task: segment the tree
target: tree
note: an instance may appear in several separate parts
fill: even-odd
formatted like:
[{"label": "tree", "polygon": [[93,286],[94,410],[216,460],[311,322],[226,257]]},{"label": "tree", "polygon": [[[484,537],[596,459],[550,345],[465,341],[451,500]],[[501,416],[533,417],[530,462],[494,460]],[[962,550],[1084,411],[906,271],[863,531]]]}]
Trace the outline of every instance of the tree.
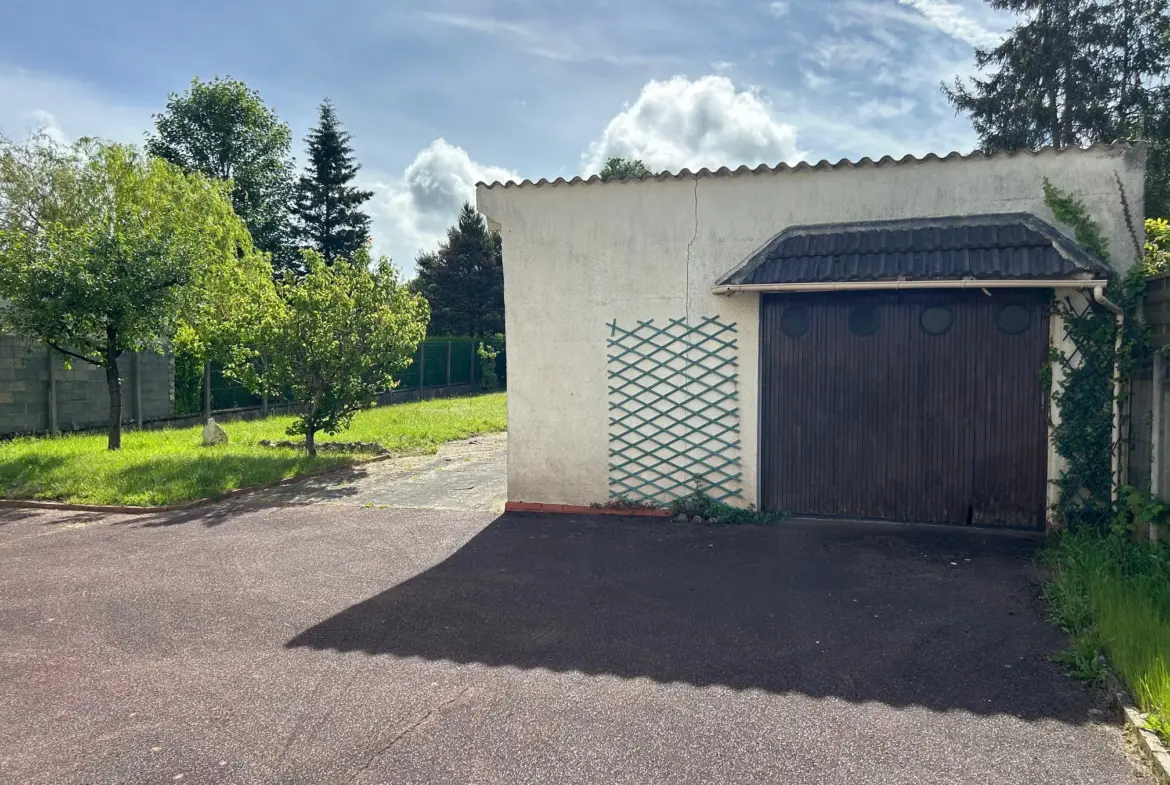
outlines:
[{"label": "tree", "polygon": [[194,79],[186,93],[169,95],[166,109],[155,117],[155,134],[149,137],[146,146],[147,151],[172,163],[187,172],[198,172],[208,177],[232,182],[231,198],[234,209],[246,225],[256,247],[270,254],[279,265],[300,260],[292,248],[289,210],[293,192],[290,128],[262,100],[260,94],[241,81],[217,77],[209,83]]},{"label": "tree", "polygon": [[296,232],[303,246],[316,250],[328,265],[341,256],[352,260],[369,242],[370,217],[359,209],[374,193],[350,186],[361,166],[356,163],[350,144],[351,135],[342,129],[332,104],[327,100],[320,105],[318,124],[306,139],[309,161],[298,183],[295,208],[298,224]]},{"label": "tree", "polygon": [[184,316],[197,308],[216,280],[231,274],[247,241],[247,231],[232,209],[227,184],[183,171],[159,158],[149,158],[133,147],[87,140],[63,148],[42,135],[22,143],[0,141],[0,298],[7,299],[0,316],[14,330],[40,339],[64,356],[105,368],[110,401],[108,448],[121,448],[121,389],[118,360],[124,352],[158,347],[177,330]]},{"label": "tree", "polygon": [[1170,222],[1165,219],[1146,219],[1145,224],[1145,241],[1143,260],[1143,271],[1146,276],[1151,276],[1170,272]]},{"label": "tree", "polygon": [[332,435],[347,427],[355,413],[374,404],[377,395],[397,385],[390,375],[405,369],[426,332],[428,313],[426,301],[400,284],[392,267],[384,258],[371,272],[367,253],[362,249],[351,263],[327,265],[317,252],[305,251],[305,274],[298,278],[288,271],[278,285],[278,305],[268,313],[258,328],[260,353],[269,361],[262,374],[248,363],[234,365],[231,372],[255,389],[289,390],[300,407],[300,414],[287,433],[304,435],[309,456],[317,456],[315,436],[319,430]]},{"label": "tree", "polygon": [[1167,0],[987,0],[993,8],[1019,13],[1023,18],[995,49],[975,51],[976,66],[986,75],[942,88],[956,109],[969,115],[985,150],[1035,148],[1048,145],[1059,147],[1114,141],[1123,138],[1143,138],[1151,142],[1147,207],[1151,214],[1164,214],[1168,207],[1166,181],[1170,165],[1170,115],[1166,109],[1170,91],[1163,83],[1170,68],[1170,18],[1167,13]]},{"label": "tree", "polygon": [[651,174],[647,168],[641,160],[627,159],[619,157],[611,157],[606,163],[599,175],[602,181],[630,179],[636,179]]},{"label": "tree", "polygon": [[447,238],[436,252],[422,254],[416,259],[417,277],[412,286],[428,300],[431,312],[431,333],[438,335],[480,337],[504,332],[504,309],[501,241],[498,233],[489,232],[483,218],[469,203],[465,202],[456,225],[448,229]]}]

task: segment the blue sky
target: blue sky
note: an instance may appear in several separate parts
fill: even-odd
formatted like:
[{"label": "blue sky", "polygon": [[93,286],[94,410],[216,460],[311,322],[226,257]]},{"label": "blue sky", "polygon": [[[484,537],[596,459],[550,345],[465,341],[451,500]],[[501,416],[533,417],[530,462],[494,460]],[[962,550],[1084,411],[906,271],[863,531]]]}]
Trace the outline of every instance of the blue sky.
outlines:
[{"label": "blue sky", "polygon": [[588,175],[609,155],[641,156],[652,167],[670,169],[970,150],[976,143],[968,121],[955,115],[938,90],[940,82],[972,73],[973,48],[995,44],[1012,20],[977,0],[433,0],[423,3],[332,0],[149,2],[142,0],[41,0],[8,6],[0,33],[0,130],[13,137],[45,124],[66,138],[91,135],[139,142],[170,91],[182,91],[193,76],[231,75],[255,87],[293,128],[297,154],[322,98],[331,97],[355,142],[363,183],[377,192],[371,204],[376,248],[409,272],[419,249],[432,249],[478,179]]}]

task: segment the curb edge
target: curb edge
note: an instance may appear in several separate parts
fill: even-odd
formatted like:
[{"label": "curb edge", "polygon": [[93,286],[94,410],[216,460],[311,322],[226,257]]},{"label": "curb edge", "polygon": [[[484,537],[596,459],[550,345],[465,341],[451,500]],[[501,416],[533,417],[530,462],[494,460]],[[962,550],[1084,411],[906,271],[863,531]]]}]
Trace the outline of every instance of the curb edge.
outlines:
[{"label": "curb edge", "polygon": [[1163,785],[1170,785],[1170,755],[1158,735],[1148,728],[1144,718],[1133,702],[1127,689],[1109,667],[1105,668],[1105,683],[1115,705],[1122,712],[1127,730],[1135,736],[1143,755],[1158,781]]}]

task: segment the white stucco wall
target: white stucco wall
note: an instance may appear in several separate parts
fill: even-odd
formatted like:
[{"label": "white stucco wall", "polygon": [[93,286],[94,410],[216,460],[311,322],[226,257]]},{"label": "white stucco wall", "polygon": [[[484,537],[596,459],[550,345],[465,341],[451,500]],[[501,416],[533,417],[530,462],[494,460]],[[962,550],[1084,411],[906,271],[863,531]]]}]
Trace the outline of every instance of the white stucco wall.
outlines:
[{"label": "white stucco wall", "polygon": [[638,320],[714,316],[738,324],[744,503],[757,502],[758,364],[758,295],[715,296],[711,284],[784,229],[792,225],[1026,211],[1057,225],[1043,201],[1042,178],[1081,197],[1102,224],[1116,265],[1126,268],[1135,256],[1117,191],[1120,176],[1134,216],[1143,216],[1143,149],[1119,146],[1045,153],[883,164],[622,183],[589,183],[478,187],[477,204],[503,236],[509,395],[508,495],[511,501],[582,504],[604,501],[608,496],[607,323],[631,324]]}]

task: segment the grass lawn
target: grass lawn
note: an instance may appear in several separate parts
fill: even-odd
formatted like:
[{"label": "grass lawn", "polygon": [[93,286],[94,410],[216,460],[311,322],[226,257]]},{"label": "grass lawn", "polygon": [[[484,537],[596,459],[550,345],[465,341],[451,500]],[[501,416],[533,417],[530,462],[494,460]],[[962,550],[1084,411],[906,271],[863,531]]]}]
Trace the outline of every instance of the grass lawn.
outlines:
[{"label": "grass lawn", "polygon": [[1170,743],[1170,545],[1164,543],[1154,546],[1120,537],[1083,533],[1061,536],[1045,553],[1054,570],[1054,578],[1046,589],[1053,620],[1072,636],[1072,648],[1059,656],[1073,674],[1089,681],[1101,678],[1097,653],[1101,651],[1126,683],[1142,711],[1149,712],[1151,727]]},{"label": "grass lawn", "polygon": [[[107,452],[105,433],[39,438],[22,438],[0,443],[0,498],[68,501],[75,503],[154,506],[184,502],[328,468],[340,467],[369,456],[327,452],[312,460],[302,451],[259,447],[258,441],[291,439],[285,432],[294,417],[281,416],[248,422],[224,423],[231,443],[205,449],[201,444],[201,426],[157,431],[124,431],[121,452]],[[441,443],[483,433],[503,431],[506,426],[505,394],[497,393],[461,398],[440,399],[381,407],[358,413],[349,429],[334,436],[318,435],[318,441],[377,442],[400,454],[434,453]]]}]

